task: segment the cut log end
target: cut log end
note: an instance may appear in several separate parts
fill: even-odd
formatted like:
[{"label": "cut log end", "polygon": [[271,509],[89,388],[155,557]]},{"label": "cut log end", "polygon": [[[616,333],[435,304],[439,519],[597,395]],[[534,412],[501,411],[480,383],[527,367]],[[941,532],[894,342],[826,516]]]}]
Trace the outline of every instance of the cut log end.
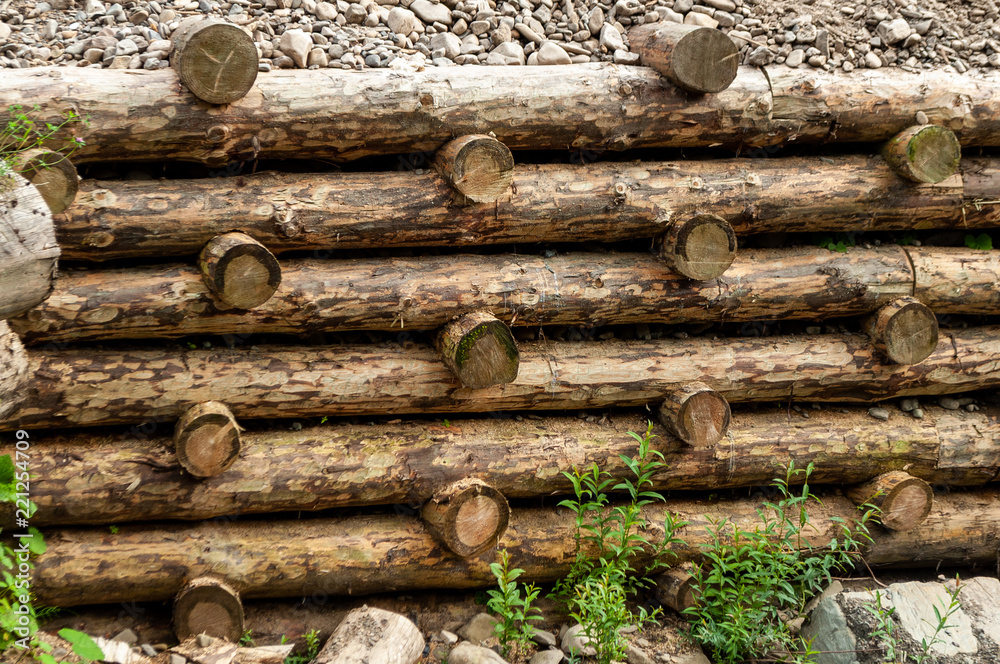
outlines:
[{"label": "cut log end", "polygon": [[695,577],[683,569],[675,568],[661,574],[655,578],[654,594],[657,600],[662,604],[669,607],[680,614],[687,609],[693,607],[697,604],[697,597],[695,593],[696,581]]},{"label": "cut log end", "polygon": [[79,178],[76,169],[64,155],[47,149],[31,149],[19,155],[17,169],[38,191],[53,214],[62,212],[70,206],[76,197],[79,186]]},{"label": "cut log end", "polygon": [[510,510],[505,497],[499,492],[480,480],[471,479],[461,481],[436,494],[423,508],[421,514],[432,534],[453,552],[464,557],[476,556],[495,546],[507,528]]},{"label": "cut log end", "polygon": [[659,254],[675,272],[694,280],[709,280],[721,276],[730,266],[735,258],[737,247],[736,235],[731,226],[725,219],[713,214],[701,214],[689,219],[675,222],[659,240]]},{"label": "cut log end", "polygon": [[711,28],[667,22],[660,22],[634,28],[629,34],[630,41],[639,53],[644,64],[655,69],[677,86],[689,91],[699,93],[716,93],[727,89],[736,78],[739,62],[739,51],[734,42],[726,34]]},{"label": "cut log end", "polygon": [[717,444],[726,434],[730,424],[731,412],[728,402],[723,396],[703,383],[692,383],[669,393],[658,411],[659,420],[669,431],[687,444],[697,447],[707,447]]},{"label": "cut log end", "polygon": [[890,362],[903,365],[919,363],[928,357],[936,348],[938,341],[938,324],[934,313],[925,305],[912,297],[905,297],[894,301],[884,306],[865,322],[876,349]]},{"label": "cut log end", "polygon": [[444,361],[465,387],[479,389],[509,383],[516,379],[519,367],[519,354],[515,340],[508,326],[487,312],[475,312],[461,317],[444,327],[438,337],[438,348]]},{"label": "cut log end", "polygon": [[929,513],[933,504],[933,491],[927,482],[902,471],[891,471],[848,491],[848,497],[858,505],[871,504],[880,509],[880,520],[883,526],[890,529],[900,531],[910,530],[922,523]]},{"label": "cut log end", "polygon": [[201,478],[210,477],[220,474],[230,467],[238,457],[241,447],[239,428],[232,414],[226,406],[217,402],[204,402],[193,407],[184,414],[177,424],[174,436],[175,452],[180,465],[193,476]]},{"label": "cut log end", "polygon": [[935,125],[920,125],[908,128],[888,141],[883,151],[883,155],[890,167],[900,176],[918,183],[938,183],[957,173],[961,157],[961,146],[955,134],[948,128]]},{"label": "cut log end", "polygon": [[248,309],[261,305],[271,298],[281,283],[281,271],[277,260],[264,246],[246,234],[234,232],[217,236],[207,243],[201,253],[199,263],[206,285],[221,301],[235,308]]},{"label": "cut log end", "polygon": [[202,633],[237,643],[244,633],[244,612],[238,593],[226,583],[214,578],[202,577],[193,580],[179,593],[174,602],[173,611],[173,619],[175,634],[180,641]]},{"label": "cut log end", "polygon": [[214,104],[228,104],[243,98],[254,84],[258,71],[258,61],[256,47],[250,35],[236,26],[215,18],[191,17],[180,24],[172,37],[174,45],[171,63],[185,87],[201,100]]},{"label": "cut log end", "polygon": [[450,142],[440,149],[435,160],[439,170],[455,189],[471,201],[478,203],[488,203],[496,201],[510,189],[513,179],[514,160],[510,151],[503,143],[490,136],[479,135],[462,136]]}]

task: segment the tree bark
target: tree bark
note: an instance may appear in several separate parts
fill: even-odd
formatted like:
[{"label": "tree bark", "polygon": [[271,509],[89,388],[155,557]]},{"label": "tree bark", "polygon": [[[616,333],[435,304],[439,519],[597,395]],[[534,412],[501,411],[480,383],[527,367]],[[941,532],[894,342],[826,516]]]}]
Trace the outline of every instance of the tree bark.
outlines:
[{"label": "tree bark", "polygon": [[878,352],[890,362],[900,364],[915,364],[921,362],[932,353],[937,346],[939,338],[939,330],[936,317],[929,307],[912,297],[903,297],[886,304],[864,321],[862,325],[871,338]]},{"label": "tree bark", "polygon": [[909,530],[919,525],[929,514],[933,505],[933,491],[926,481],[915,477],[904,471],[890,471],[848,491],[847,496],[858,505],[871,504],[880,509],[879,520],[887,528],[900,531]]},{"label": "tree bark", "polygon": [[268,302],[248,311],[225,306],[209,294],[199,272],[192,266],[168,265],[100,270],[70,270],[61,275],[49,300],[9,323],[27,344],[123,338],[166,338],[205,334],[270,333],[300,335],[329,330],[433,330],[470,311],[487,310],[508,326],[617,324],[776,320],[809,320],[866,315],[902,296],[913,296],[935,312],[992,315],[1000,305],[1000,252],[888,246],[874,249],[852,248],[845,254],[814,247],[745,250],[722,276],[707,282],[691,281],[672,272],[663,262],[648,254],[601,254],[573,253],[554,256],[464,255],[332,260],[287,260],[282,264],[282,284]]},{"label": "tree bark", "polygon": [[208,401],[194,406],[187,410],[176,425],[173,441],[176,457],[181,466],[194,477],[203,478],[215,476],[225,471],[234,463],[240,453],[240,428],[228,408],[223,404],[212,401]]},{"label": "tree bark", "polygon": [[12,174],[7,177],[0,177],[0,287],[0,321],[19,315],[43,301],[50,294],[60,252],[55,237],[53,221],[49,208],[39,191],[20,175]]},{"label": "tree bark", "polygon": [[[387,246],[473,245],[547,241],[558,242],[612,241],[661,235],[671,220],[691,217],[707,209],[727,220],[738,234],[778,231],[910,230],[914,228],[997,227],[1000,223],[996,192],[1000,186],[1000,159],[963,159],[960,174],[936,185],[915,185],[896,176],[880,157],[834,156],[817,158],[738,159],[661,163],[593,163],[578,167],[559,164],[515,166],[512,192],[493,204],[461,205],[445,178],[435,172],[299,174],[264,173],[228,179],[161,181],[85,181],[74,205],[57,218],[57,235],[67,259],[96,261],[133,256],[195,255],[213,236],[240,228],[275,252]],[[372,191],[380,197],[373,205]]]},{"label": "tree bark", "polygon": [[[964,145],[990,146],[1000,144],[1000,124],[995,103],[999,84],[943,72],[908,73],[896,70],[857,70],[851,74],[769,68],[741,67],[733,85],[723,92],[694,100],[649,68],[599,64],[521,68],[430,68],[404,76],[385,68],[358,73],[329,70],[271,72],[259,78],[246,96],[222,108],[207,108],[180,85],[174,70],[115,72],[70,68],[10,71],[0,83],[0,98],[18,98],[26,107],[37,103],[42,109],[40,120],[53,120],[70,107],[92,121],[73,130],[87,144],[76,154],[76,161],[197,161],[219,166],[235,159],[356,159],[368,155],[434,151],[456,136],[491,131],[512,150],[665,147],[776,145],[791,142],[883,142],[912,124],[916,111],[923,111],[932,123],[952,128]],[[213,132],[221,136],[217,143],[205,141]],[[268,127],[261,128],[262,113],[268,116]]]},{"label": "tree bark", "polygon": [[[243,98],[252,88],[258,73],[258,54],[252,37],[242,29],[221,19],[195,16],[181,22],[171,36],[173,47],[170,57],[170,62],[184,86],[197,98],[211,104],[229,104]],[[208,133],[207,139],[210,143],[225,139],[225,135]]]},{"label": "tree bark", "polygon": [[475,557],[495,546],[508,526],[510,509],[504,495],[484,482],[474,478],[465,478],[438,492],[422,507],[421,515],[433,535],[453,552],[464,557]]},{"label": "tree bark", "polygon": [[668,393],[663,403],[657,411],[658,419],[671,434],[688,444],[698,447],[707,447],[715,445],[727,434],[731,420],[731,412],[727,400],[703,383],[695,382]]},{"label": "tree bark", "polygon": [[202,634],[227,640],[231,644],[238,643],[244,633],[244,611],[239,595],[230,585],[220,579],[208,576],[191,579],[173,601],[173,624],[176,636],[182,642],[190,637]]},{"label": "tree bark", "polygon": [[17,171],[36,188],[53,214],[61,213],[73,203],[79,188],[79,177],[75,167],[63,154],[42,148],[33,148],[15,156]]},{"label": "tree bark", "polygon": [[5,419],[15,412],[26,396],[27,386],[31,373],[29,359],[18,336],[11,331],[6,321],[0,320],[0,419]]},{"label": "tree bark", "polygon": [[[496,583],[489,566],[496,554],[468,560],[445,550],[414,516],[387,514],[306,520],[205,522],[193,526],[153,525],[123,527],[113,536],[104,529],[68,529],[47,532],[48,550],[37,558],[31,586],[39,601],[51,606],[165,600],[182,588],[188,577],[212,574],[226,579],[243,598],[308,596],[317,591],[333,595],[355,595],[408,590],[489,587]],[[916,566],[994,564],[1000,536],[995,524],[1000,516],[1000,496],[996,490],[986,489],[973,493],[942,494],[926,521],[906,532],[873,531],[874,542],[865,556],[867,564]],[[499,544],[525,572],[522,581],[553,582],[567,573],[574,559],[574,514],[561,508],[513,509],[509,529]],[[648,524],[644,534],[653,545],[661,540],[668,511],[689,524],[675,532],[681,543],[670,546],[672,565],[695,559],[712,539],[706,529],[712,519],[724,519],[745,529],[760,527],[759,502],[750,500],[700,501],[670,501],[643,509]],[[803,545],[824,548],[842,531],[838,519],[850,519],[859,512],[846,497],[828,495],[821,504],[809,504],[811,526],[803,531]],[[635,569],[643,569],[650,561],[646,552],[635,559]]]},{"label": "tree bark", "polygon": [[461,137],[449,142],[440,149],[435,156],[435,165],[444,178],[464,197],[473,203],[493,203],[505,195],[510,188],[513,179],[514,161],[509,149],[494,138],[480,134]]},{"label": "tree bark", "polygon": [[883,148],[883,155],[892,169],[903,178],[920,183],[938,183],[957,173],[961,158],[961,146],[951,129],[934,125],[918,125],[907,129],[894,136]]},{"label": "tree bark", "polygon": [[241,309],[250,309],[261,305],[271,298],[281,283],[281,269],[275,257],[260,243],[244,233],[234,232],[217,236],[207,243],[199,256],[198,265],[207,288],[226,306]]},{"label": "tree bark", "polygon": [[425,644],[423,637],[414,623],[402,615],[378,608],[364,607],[350,612],[314,659],[315,664],[413,664],[421,658]]},{"label": "tree bark", "polygon": [[211,350],[117,350],[77,349],[36,352],[29,359],[33,380],[25,387],[25,403],[0,425],[0,430],[35,427],[92,426],[178,418],[190,405],[209,400],[224,401],[238,419],[375,414],[487,412],[503,410],[549,410],[641,406],[662,401],[669,391],[697,380],[720,392],[730,402],[763,402],[790,399],[863,403],[904,396],[958,393],[1000,386],[1000,327],[981,327],[944,334],[933,355],[916,365],[886,365],[877,360],[868,337],[857,335],[788,336],[758,338],[662,340],[649,342],[538,342],[521,345],[518,378],[506,385],[474,391],[460,385],[431,347],[415,345],[407,350],[391,344],[304,349],[274,346]]},{"label": "tree bark", "polygon": [[735,44],[725,33],[709,28],[664,21],[640,26],[629,30],[629,41],[633,50],[641,56],[642,64],[653,68],[681,88],[698,93],[718,93],[728,88],[737,77],[740,54]]},{"label": "tree bark", "polygon": [[508,326],[485,310],[464,315],[446,325],[439,333],[436,340],[436,346],[445,364],[466,388],[479,389],[510,383],[518,376],[519,354],[516,342]]}]

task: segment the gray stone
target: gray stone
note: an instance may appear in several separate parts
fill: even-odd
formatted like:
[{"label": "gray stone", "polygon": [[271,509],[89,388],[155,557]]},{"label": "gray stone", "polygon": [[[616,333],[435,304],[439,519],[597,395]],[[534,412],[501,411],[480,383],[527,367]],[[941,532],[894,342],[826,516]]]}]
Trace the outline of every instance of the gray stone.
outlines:
[{"label": "gray stone", "polygon": [[159,654],[152,645],[148,644],[142,644],[141,649],[143,653],[149,657],[155,657]]},{"label": "gray stone", "polygon": [[98,0],[86,0],[84,10],[88,17],[105,14],[106,8],[104,4]]},{"label": "gray stone", "polygon": [[728,12],[734,12],[737,8],[737,4],[732,0],[701,0],[702,4],[720,10]]},{"label": "gray stone", "polygon": [[712,17],[702,13],[692,11],[685,16],[684,23],[714,29],[718,27],[719,23]]},{"label": "gray stone", "polygon": [[172,51],[172,42],[169,40],[154,40],[149,43],[146,49],[147,52],[160,52],[166,55]]},{"label": "gray stone", "polygon": [[871,69],[876,69],[882,67],[882,62],[878,55],[873,52],[870,52],[865,55],[864,61],[866,66]]},{"label": "gray stone", "polygon": [[126,628],[110,639],[116,641],[130,645],[135,645],[138,641],[138,636],[130,629]]},{"label": "gray stone", "polygon": [[805,58],[805,52],[801,49],[794,49],[787,57],[785,63],[787,67],[797,67],[801,65]]},{"label": "gray stone", "polygon": [[546,647],[555,647],[557,643],[557,639],[556,635],[549,631],[538,629],[537,628],[533,630],[532,641],[537,644]]},{"label": "gray stone", "polygon": [[139,49],[136,44],[132,39],[123,39],[116,44],[115,55],[118,56],[131,55],[137,53]]},{"label": "gray stone", "polygon": [[433,3],[428,0],[415,0],[410,6],[411,11],[426,24],[431,24],[435,22],[439,22],[450,26],[453,22],[450,9],[445,5],[438,3]]},{"label": "gray stone", "polygon": [[626,50],[626,48],[621,33],[612,25],[605,23],[600,32],[599,42],[601,46],[605,48],[607,52],[612,53],[617,50]]},{"label": "gray stone", "polygon": [[601,30],[605,20],[604,13],[600,7],[596,7],[589,13],[587,20],[587,27],[591,34],[598,34]]},{"label": "gray stone", "polygon": [[628,664],[654,664],[653,660],[641,650],[632,644],[628,644],[627,649],[627,660]]},{"label": "gray stone", "polygon": [[613,60],[616,64],[631,65],[638,65],[640,62],[640,55],[636,53],[632,53],[626,50],[620,49],[614,51]]},{"label": "gray stone", "polygon": [[877,33],[883,42],[890,45],[895,44],[906,39],[913,31],[905,19],[899,18],[891,21],[884,21],[879,24],[877,28]]},{"label": "gray stone", "polygon": [[506,42],[501,44],[491,51],[486,59],[486,65],[525,65],[525,55],[522,46],[515,42]]},{"label": "gray stone", "polygon": [[925,415],[924,411],[919,407],[914,409],[911,413],[912,417],[916,419],[923,419]]},{"label": "gray stone", "polygon": [[774,59],[774,55],[766,46],[759,46],[752,51],[748,57],[747,64],[754,66],[765,66],[771,64]]},{"label": "gray stone", "polygon": [[469,27],[471,31],[474,35],[481,35],[486,34],[489,30],[491,25],[489,21],[481,20],[476,20],[471,23]]},{"label": "gray stone", "polygon": [[815,659],[818,664],[858,664],[853,652],[858,641],[848,626],[846,617],[835,596],[830,596],[819,603],[810,615],[810,621],[801,630],[801,636],[809,642],[812,650],[825,651]]},{"label": "gray stone", "polygon": [[592,656],[596,655],[596,649],[590,645],[589,639],[583,632],[583,625],[577,624],[569,628],[563,636],[561,643],[561,648],[566,655],[587,656]]},{"label": "gray stone", "polygon": [[[962,588],[959,595],[963,610],[972,617],[975,624],[983,631],[984,635],[1000,647],[1000,612],[996,611],[1000,604],[1000,580],[990,577],[976,577],[962,583]],[[950,581],[949,586],[954,586]]]},{"label": "gray stone", "polygon": [[899,408],[904,412],[911,412],[919,406],[918,400],[914,398],[905,398],[900,401]]},{"label": "gray stone", "polygon": [[536,44],[540,44],[545,41],[542,37],[526,24],[523,23],[515,25],[514,29],[525,39]]},{"label": "gray stone", "polygon": [[313,44],[311,36],[300,29],[289,30],[282,34],[279,47],[282,52],[293,60],[294,64],[303,68],[307,66],[307,57],[312,48]]},{"label": "gray stone", "polygon": [[176,653],[170,653],[170,664],[187,664],[187,660],[182,656]]},{"label": "gray stone", "polygon": [[889,419],[890,414],[888,410],[884,408],[880,407],[873,407],[868,410],[868,414],[872,417],[878,420],[885,421]]},{"label": "gray stone", "polygon": [[449,32],[434,34],[430,40],[430,47],[433,52],[440,49],[444,51],[444,57],[454,60],[454,59],[461,54],[462,44],[461,40],[454,34]]},{"label": "gray stone", "polygon": [[561,650],[550,649],[548,650],[543,650],[536,653],[529,662],[529,664],[558,664],[564,660],[564,656]]},{"label": "gray stone", "polygon": [[682,654],[675,655],[673,659],[673,664],[713,664],[704,653],[700,651],[687,652]]},{"label": "gray stone", "polygon": [[570,56],[558,45],[551,41],[545,41],[540,46],[537,53],[537,63],[540,65],[556,65],[571,64]]},{"label": "gray stone", "polygon": [[336,5],[328,2],[318,2],[315,7],[315,14],[318,19],[325,21],[332,21],[336,20],[338,13]]},{"label": "gray stone", "polygon": [[371,68],[377,68],[381,65],[381,60],[379,56],[372,53],[365,56],[364,61],[365,65]]},{"label": "gray stone", "polygon": [[457,634],[461,637],[475,645],[479,645],[491,638],[495,635],[495,627],[498,623],[497,619],[490,615],[485,613],[480,613],[475,616],[466,624],[457,630]]},{"label": "gray stone", "polygon": [[451,631],[443,630],[439,633],[442,639],[448,646],[454,645],[459,642],[459,637]]},{"label": "gray stone", "polygon": [[501,23],[497,27],[490,35],[490,41],[495,46],[500,44],[512,41],[513,37],[511,28],[505,23]]},{"label": "gray stone", "polygon": [[[934,612],[935,606],[940,611],[948,606],[950,600],[945,586],[939,583],[909,582],[892,584],[888,589],[889,601],[895,609],[894,618],[902,629],[917,643],[921,643],[925,639],[929,642],[933,638],[938,622]],[[978,641],[973,633],[971,620],[963,610],[959,609],[948,618],[948,629],[940,631],[937,635],[938,642],[931,646],[929,653],[951,659],[960,654],[972,654],[978,652]]]},{"label": "gray stone", "polygon": [[0,42],[9,38],[12,32],[12,28],[7,24],[1,21],[0,22]]},{"label": "gray stone", "polygon": [[317,66],[323,68],[327,66],[329,62],[328,54],[321,48],[313,48],[309,53],[307,61],[307,67]]},{"label": "gray stone", "polygon": [[388,27],[395,33],[401,35],[408,35],[413,32],[424,32],[424,27],[412,11],[399,7],[395,7],[389,11],[387,22]]},{"label": "gray stone", "polygon": [[960,402],[956,399],[951,397],[941,397],[939,400],[939,405],[943,408],[950,410],[958,410],[961,406]]},{"label": "gray stone", "polygon": [[367,11],[359,4],[352,2],[344,13],[348,24],[352,24],[359,25],[363,23],[367,17]]},{"label": "gray stone", "polygon": [[474,645],[468,642],[462,642],[450,651],[447,660],[449,664],[508,664],[505,660],[492,650],[482,647]]}]

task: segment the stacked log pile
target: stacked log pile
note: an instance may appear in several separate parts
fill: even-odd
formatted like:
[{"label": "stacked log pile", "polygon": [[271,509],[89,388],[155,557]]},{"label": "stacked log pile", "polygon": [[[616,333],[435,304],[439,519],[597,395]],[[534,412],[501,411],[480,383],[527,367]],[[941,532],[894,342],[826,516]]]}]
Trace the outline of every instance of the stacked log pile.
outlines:
[{"label": "stacked log pile", "polygon": [[[91,115],[77,163],[160,159],[220,164],[232,159],[346,159],[407,151],[436,150],[430,172],[263,173],[223,179],[116,181],[50,177],[21,182],[0,218],[0,332],[0,432],[31,431],[34,517],[50,540],[32,579],[38,598],[52,605],[175,599],[180,638],[198,632],[198,602],[215,602],[229,638],[242,621],[241,598],[490,586],[497,548],[508,548],[530,581],[555,582],[574,560],[573,516],[541,499],[572,492],[564,471],[594,463],[618,477],[650,417],[667,465],[653,476],[656,489],[693,492],[766,485],[788,461],[816,467],[811,482],[844,486],[813,507],[814,542],[822,543],[866,501],[879,502],[886,516],[864,558],[871,566],[993,562],[998,549],[1000,410],[926,408],[922,418],[871,419],[866,407],[891,398],[950,395],[1000,387],[1000,327],[939,328],[937,315],[992,316],[1000,303],[998,254],[969,248],[910,246],[740,248],[747,236],[764,232],[966,229],[1000,227],[1000,163],[992,157],[959,157],[961,147],[997,145],[1000,129],[995,85],[953,76],[872,71],[836,75],[746,68],[709,75],[677,63],[687,46],[659,51],[651,35],[640,47],[651,67],[432,68],[407,78],[382,69],[357,75],[305,71],[201,80],[198,66],[124,73],[83,69],[12,72],[0,84],[51,114],[66,108]],[[667,162],[517,163],[518,150],[818,143],[832,140],[869,143],[850,155]],[[561,341],[545,337],[545,326],[677,325],[851,319],[845,332],[754,337],[710,336]],[[694,492],[647,509],[655,541],[667,510],[690,522],[673,548],[679,561],[697,560],[709,518],[754,526],[755,499],[708,501]],[[284,335],[232,348],[149,341],[249,334]],[[515,252],[507,244],[576,243],[564,253]],[[260,515],[347,508],[353,512],[294,521]],[[374,342],[303,343],[303,338],[369,332]],[[345,417],[459,415],[361,425]],[[618,253],[593,244],[625,240],[632,249]],[[791,406],[801,400],[817,404],[808,420]],[[931,484],[971,488],[935,496]],[[407,331],[397,344],[378,333]],[[97,525],[124,524],[114,536]],[[393,515],[378,506],[409,504]],[[199,40],[196,25],[181,38]]]}]

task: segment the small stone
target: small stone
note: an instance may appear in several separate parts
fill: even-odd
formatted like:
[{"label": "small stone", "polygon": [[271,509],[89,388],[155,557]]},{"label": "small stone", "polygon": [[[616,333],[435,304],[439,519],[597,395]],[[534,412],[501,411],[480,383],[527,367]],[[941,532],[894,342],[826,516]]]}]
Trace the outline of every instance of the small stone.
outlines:
[{"label": "small stone", "polygon": [[905,398],[901,400],[899,407],[904,412],[911,412],[918,407],[919,404],[917,399]]},{"label": "small stone", "polygon": [[562,651],[554,649],[550,649],[548,650],[543,650],[536,653],[529,662],[529,664],[559,664],[565,659]]},{"label": "small stone", "polygon": [[155,57],[153,57],[145,60],[143,64],[143,69],[152,71],[160,68],[161,60]]},{"label": "small stone", "polygon": [[804,50],[800,49],[794,49],[787,57],[785,62],[786,66],[794,68],[799,66],[803,63],[805,56]]},{"label": "small stone", "polygon": [[115,56],[131,55],[137,53],[139,49],[134,41],[130,39],[123,39],[117,43],[115,51]]},{"label": "small stone", "polygon": [[444,51],[444,57],[453,60],[461,54],[462,44],[461,40],[454,34],[449,32],[434,34],[430,40],[430,50],[435,51],[440,49]]},{"label": "small stone", "polygon": [[873,407],[868,410],[868,414],[872,417],[878,420],[884,421],[888,420],[890,415],[888,410],[884,408],[880,407]]},{"label": "small stone", "polygon": [[923,419],[925,415],[924,411],[919,407],[910,412],[911,416],[916,419]]},{"label": "small stone", "polygon": [[408,35],[413,32],[424,32],[424,27],[413,12],[408,9],[399,7],[395,7],[389,11],[387,22],[388,27],[395,33],[401,35]]},{"label": "small stone", "polygon": [[458,643],[459,637],[452,632],[446,630],[442,630],[440,634],[441,638],[446,644],[450,646]]},{"label": "small stone", "polygon": [[577,624],[568,629],[561,641],[561,647],[564,653],[571,654],[575,651],[575,655],[592,656],[596,655],[596,649],[589,644],[589,640],[583,632],[583,625]]},{"label": "small stone", "polygon": [[873,52],[870,52],[865,55],[864,61],[866,66],[871,69],[877,69],[882,67],[882,62],[878,55]]},{"label": "small stone", "polygon": [[206,648],[212,646],[215,641],[215,639],[205,634],[199,634],[196,638],[196,642],[199,648]]},{"label": "small stone", "polygon": [[132,56],[115,56],[112,61],[108,67],[110,69],[126,69],[130,68]]},{"label": "small stone", "polygon": [[632,644],[628,644],[627,649],[627,660],[628,664],[654,664],[653,660],[641,650]]},{"label": "small stone", "polygon": [[141,649],[144,654],[149,657],[155,657],[159,654],[152,645],[148,644],[142,644]]},{"label": "small stone", "polygon": [[182,656],[176,653],[170,653],[170,664],[186,664],[186,659]]},{"label": "small stone", "polygon": [[130,629],[124,629],[110,640],[133,645],[139,641],[137,635]]},{"label": "small stone", "polygon": [[317,66],[324,69],[329,63],[329,58],[327,52],[320,48],[314,48],[309,53],[307,64],[308,67]]},{"label": "small stone", "polygon": [[433,3],[428,0],[414,0],[410,6],[410,10],[415,13],[418,18],[427,24],[431,24],[435,22],[439,22],[449,26],[453,23],[451,12],[446,5],[438,3]]},{"label": "small stone", "polygon": [[338,13],[337,7],[333,4],[328,2],[317,2],[315,9],[315,16],[322,21],[335,21],[337,17]]},{"label": "small stone", "polygon": [[449,664],[507,664],[507,662],[491,649],[473,645],[467,642],[463,642],[451,650],[447,660]]},{"label": "small stone", "polygon": [[88,17],[92,17],[99,14],[102,15],[106,13],[106,8],[104,4],[98,0],[86,0],[84,10]]},{"label": "small stone", "polygon": [[364,60],[365,65],[371,68],[377,68],[381,65],[381,60],[379,56],[373,53],[366,56]]},{"label": "small stone", "polygon": [[274,58],[272,63],[274,67],[281,69],[290,69],[294,68],[296,64],[294,60],[290,57],[286,55],[283,55],[276,58]]},{"label": "small stone", "polygon": [[957,410],[961,407],[960,403],[957,399],[950,397],[943,397],[939,399],[939,405],[943,408],[950,410]]},{"label": "small stone", "polygon": [[484,613],[480,613],[475,616],[466,624],[457,630],[458,635],[473,644],[478,645],[495,636],[495,626],[499,623],[494,617]]},{"label": "small stone", "polygon": [[890,21],[884,21],[877,26],[877,33],[883,42],[890,45],[895,44],[906,39],[913,31],[905,19],[900,18]]},{"label": "small stone", "polygon": [[720,23],[710,16],[696,12],[689,12],[685,18],[684,23],[690,25],[694,25],[716,29]]},{"label": "small stone", "polygon": [[491,43],[495,46],[504,43],[512,41],[513,37],[511,28],[505,23],[500,23],[496,29],[491,33],[490,38]]},{"label": "small stone", "polygon": [[610,54],[617,50],[626,50],[626,48],[620,32],[612,25],[605,23],[601,30],[599,40],[600,46],[604,47]]},{"label": "small stone", "polygon": [[737,8],[737,4],[732,0],[701,0],[702,4],[720,10],[727,12],[734,12]]},{"label": "small stone", "polygon": [[551,632],[535,628],[533,632],[532,641],[537,644],[544,647],[555,647],[557,642],[556,635]]},{"label": "small stone", "polygon": [[522,47],[519,43],[513,42],[506,42],[501,44],[491,51],[485,61],[487,65],[525,65],[525,55]]},{"label": "small stone", "polygon": [[360,4],[354,3],[349,5],[344,14],[348,24],[360,25],[364,22],[368,15],[364,8]]},{"label": "small stone", "polygon": [[622,49],[619,49],[614,52],[613,59],[614,63],[626,65],[638,65],[640,61],[640,57],[639,54],[630,52]]},{"label": "small stone", "polygon": [[546,41],[542,43],[537,52],[537,64],[542,65],[558,65],[571,64],[570,56],[559,46],[555,43],[551,41]]},{"label": "small stone", "polygon": [[172,42],[169,40],[154,40],[149,43],[146,49],[147,52],[160,52],[166,55],[172,51]]},{"label": "small stone", "polygon": [[825,56],[819,55],[813,55],[808,58],[808,65],[819,68],[823,66],[827,60]]},{"label": "small stone", "polygon": [[94,49],[89,49],[84,52],[83,55],[84,60],[91,63],[96,63],[100,62],[103,58],[104,51],[102,49],[92,48]]},{"label": "small stone", "polygon": [[295,65],[305,68],[308,55],[312,48],[313,44],[311,36],[300,29],[289,30],[282,34],[279,47],[284,54],[291,58]]},{"label": "small stone", "polygon": [[592,35],[599,33],[604,23],[605,19],[603,10],[599,7],[597,7],[592,10],[587,19],[587,26],[589,31]]},{"label": "small stone", "polygon": [[771,64],[774,59],[774,55],[766,46],[759,46],[752,51],[748,57],[747,64],[754,66],[765,66]]},{"label": "small stone", "polygon": [[468,23],[464,18],[460,18],[452,25],[451,31],[456,35],[462,35],[467,32],[468,28]]}]

